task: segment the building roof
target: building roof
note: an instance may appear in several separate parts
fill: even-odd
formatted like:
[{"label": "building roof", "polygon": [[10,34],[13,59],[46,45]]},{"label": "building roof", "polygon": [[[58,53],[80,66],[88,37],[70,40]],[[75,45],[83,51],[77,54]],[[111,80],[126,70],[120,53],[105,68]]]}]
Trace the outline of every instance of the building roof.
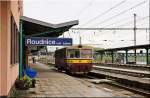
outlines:
[{"label": "building roof", "polygon": [[[23,33],[25,36],[32,37],[57,37],[61,35],[65,32],[69,30],[72,26],[77,25],[78,25],[79,21],[77,20],[67,22],[58,24],[54,24],[38,20],[24,16],[21,17],[22,25]],[[32,52],[35,52],[41,49],[42,48],[44,48],[44,46],[37,46],[38,48],[38,50],[33,50],[31,49]]]},{"label": "building roof", "polygon": [[133,46],[123,47],[117,48],[105,49],[99,50],[95,52],[99,52],[112,51],[116,51],[127,50],[140,49],[150,49],[150,44],[147,44],[143,45],[139,45]]},{"label": "building roof", "polygon": [[30,36],[41,37],[57,37],[61,35],[65,32],[69,30],[72,26],[77,25],[78,25],[79,21],[77,20],[67,22],[58,24],[54,24],[46,22],[45,22],[31,18],[24,16],[22,16],[21,19],[23,23],[23,31],[26,36]]}]

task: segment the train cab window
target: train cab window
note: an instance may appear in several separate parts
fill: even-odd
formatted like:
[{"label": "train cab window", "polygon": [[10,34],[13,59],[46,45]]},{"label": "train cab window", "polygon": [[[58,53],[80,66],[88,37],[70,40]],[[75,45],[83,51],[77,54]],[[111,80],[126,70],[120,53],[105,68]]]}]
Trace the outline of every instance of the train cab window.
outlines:
[{"label": "train cab window", "polygon": [[81,52],[81,58],[92,58],[92,50],[90,49],[82,49]]},{"label": "train cab window", "polygon": [[68,58],[80,58],[80,53],[79,49],[69,49],[68,52]]}]

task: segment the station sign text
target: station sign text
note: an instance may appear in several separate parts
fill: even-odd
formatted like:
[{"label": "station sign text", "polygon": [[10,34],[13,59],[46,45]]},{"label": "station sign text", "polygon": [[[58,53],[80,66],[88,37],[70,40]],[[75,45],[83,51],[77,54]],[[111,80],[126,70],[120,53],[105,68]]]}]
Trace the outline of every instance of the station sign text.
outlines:
[{"label": "station sign text", "polygon": [[57,38],[43,37],[26,37],[25,40],[25,45],[27,46],[31,45],[42,46],[71,46],[72,44],[72,39],[70,38]]}]

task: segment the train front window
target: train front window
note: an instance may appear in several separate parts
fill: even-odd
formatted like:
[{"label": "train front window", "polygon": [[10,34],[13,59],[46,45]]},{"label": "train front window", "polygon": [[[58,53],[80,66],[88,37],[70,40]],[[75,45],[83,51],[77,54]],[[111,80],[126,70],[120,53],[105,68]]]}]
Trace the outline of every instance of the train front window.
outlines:
[{"label": "train front window", "polygon": [[69,49],[68,52],[68,58],[80,58],[80,54],[79,49]]},{"label": "train front window", "polygon": [[92,50],[88,49],[82,49],[81,52],[81,58],[92,58]]}]

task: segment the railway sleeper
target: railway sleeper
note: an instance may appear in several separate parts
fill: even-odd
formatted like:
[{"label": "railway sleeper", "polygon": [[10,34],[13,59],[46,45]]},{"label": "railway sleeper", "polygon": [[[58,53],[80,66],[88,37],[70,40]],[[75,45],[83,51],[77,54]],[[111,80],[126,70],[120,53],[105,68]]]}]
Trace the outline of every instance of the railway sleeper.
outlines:
[{"label": "railway sleeper", "polygon": [[102,74],[95,72],[90,72],[90,74],[95,75],[98,77],[98,76],[102,76],[106,78],[107,79],[114,81],[116,82],[114,82],[109,83],[108,81],[109,84],[121,87],[123,87],[123,88],[133,92],[141,94],[145,96],[150,96],[150,83],[143,83],[142,81],[142,83],[138,81],[130,80],[122,78],[117,77],[115,76],[111,76],[107,74]]},{"label": "railway sleeper", "polygon": [[147,84],[141,83],[137,81],[132,81],[124,79],[119,78],[115,78],[114,80],[114,77],[110,77],[115,81],[117,82],[115,83],[111,83],[117,86],[119,86],[124,88],[130,91],[134,91],[133,92],[141,94],[146,96],[150,96],[150,84]]}]

